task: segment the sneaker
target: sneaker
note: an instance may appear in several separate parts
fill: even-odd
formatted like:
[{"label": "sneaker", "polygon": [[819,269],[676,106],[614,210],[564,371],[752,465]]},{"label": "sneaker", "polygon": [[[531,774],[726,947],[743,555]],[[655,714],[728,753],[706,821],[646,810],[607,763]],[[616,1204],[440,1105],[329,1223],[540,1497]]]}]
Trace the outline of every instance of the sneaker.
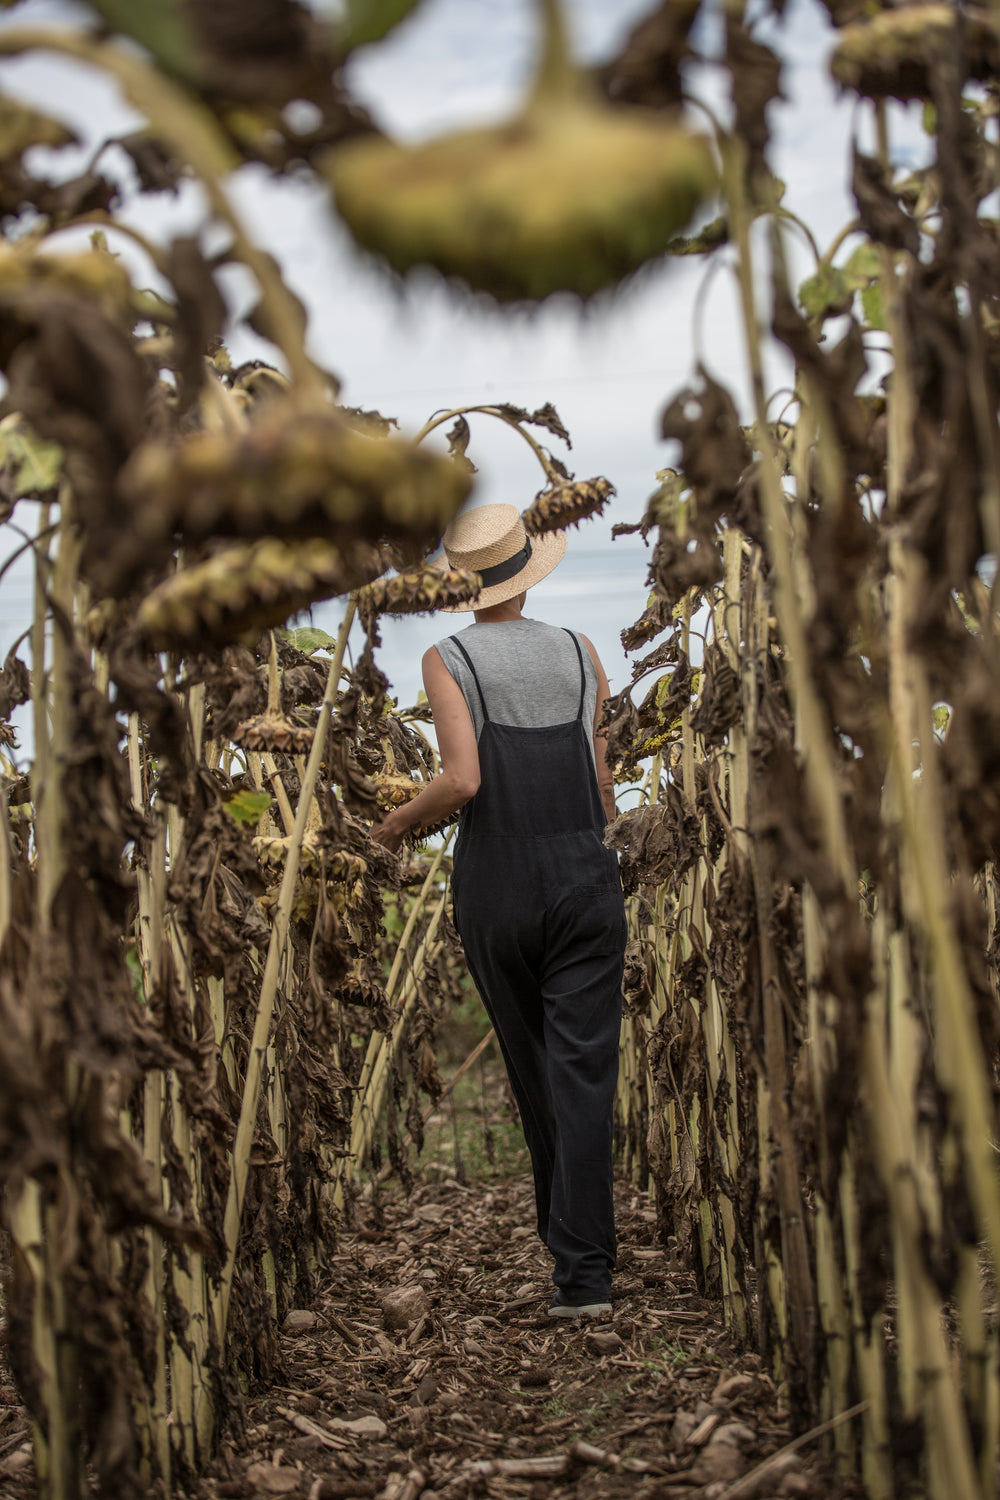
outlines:
[{"label": "sneaker", "polygon": [[575,1301],[560,1289],[556,1289],[548,1311],[550,1317],[575,1319],[583,1317],[595,1317],[605,1313],[610,1313],[612,1309],[610,1301],[597,1300]]}]

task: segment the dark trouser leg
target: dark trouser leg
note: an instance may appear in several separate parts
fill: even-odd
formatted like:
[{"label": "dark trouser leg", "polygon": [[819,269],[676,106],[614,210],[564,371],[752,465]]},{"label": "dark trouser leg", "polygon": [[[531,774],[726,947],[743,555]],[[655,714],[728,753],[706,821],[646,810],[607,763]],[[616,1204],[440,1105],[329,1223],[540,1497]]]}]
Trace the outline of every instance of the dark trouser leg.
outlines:
[{"label": "dark trouser leg", "polygon": [[556,1148],[556,1127],[550,1092],[545,1044],[542,994],[533,967],[511,933],[489,935],[485,921],[463,923],[462,938],[469,969],[496,1033],[518,1109],[533,1169],[538,1234],[548,1244],[548,1222]]},{"label": "dark trouser leg", "polygon": [[541,901],[526,908],[514,888],[501,883],[496,888],[515,898],[489,906],[458,900],[456,916],[470,971],[498,1034],[532,1159],[539,1233],[555,1257],[554,1283],[578,1297],[607,1296],[616,1255],[612,1186],[612,1116],[617,1075],[625,927],[621,890],[577,891],[559,897],[546,909]]},{"label": "dark trouser leg", "polygon": [[569,895],[549,911],[542,983],[549,1096],[553,1102],[556,1142],[547,1242],[557,1262],[552,1280],[576,1299],[607,1297],[616,1254],[613,1196],[612,1119],[618,1071],[624,918],[620,893],[591,893]]}]

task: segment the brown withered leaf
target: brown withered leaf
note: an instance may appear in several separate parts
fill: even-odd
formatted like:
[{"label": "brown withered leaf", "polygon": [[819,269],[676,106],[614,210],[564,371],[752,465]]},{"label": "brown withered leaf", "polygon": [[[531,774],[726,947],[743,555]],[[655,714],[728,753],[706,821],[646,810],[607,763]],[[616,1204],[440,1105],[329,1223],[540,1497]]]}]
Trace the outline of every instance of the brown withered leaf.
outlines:
[{"label": "brown withered leaf", "polygon": [[691,717],[691,728],[702,737],[707,748],[723,744],[730,728],[738,721],[741,711],[738,674],[716,641],[712,641],[705,652],[699,698]]},{"label": "brown withered leaf", "polygon": [[362,770],[351,732],[336,720],[330,727],[325,754],[325,759],[330,781],[340,789],[341,797],[346,808],[372,817],[376,815],[378,792],[376,785]]},{"label": "brown withered leaf", "polygon": [[723,576],[722,555],[714,534],[714,523],[699,514],[688,519],[687,529],[683,534],[672,520],[661,524],[650,565],[649,576],[664,610],[670,616],[674,607],[693,589],[703,590],[718,582]]},{"label": "brown withered leaf", "polygon": [[134,132],[109,140],[108,145],[117,145],[127,153],[137,174],[140,189],[144,192],[159,192],[168,191],[175,194],[186,171],[184,164],[172,154],[167,145],[147,129],[142,128]]},{"label": "brown withered leaf", "polygon": [[675,639],[671,638],[662,643],[647,655],[632,664],[632,679],[633,683],[650,671],[656,668],[676,663],[679,647]]},{"label": "brown withered leaf", "polygon": [[951,683],[952,714],[940,758],[947,778],[949,800],[957,817],[969,863],[974,868],[997,858],[1000,847],[1000,781],[998,777],[1000,717],[1000,699],[997,695],[1000,672],[993,655],[979,638],[969,638],[960,677]]},{"label": "brown withered leaf", "polygon": [[653,639],[671,624],[672,620],[671,608],[663,598],[654,597],[648,604],[646,609],[638,621],[621,631],[622,648],[627,652],[633,651]]},{"label": "brown withered leaf", "polygon": [[[122,850],[127,841],[146,831],[143,814],[132,805],[126,761],[120,751],[121,724],[106,693],[97,688],[88,658],[74,642],[66,642],[66,679],[69,690],[69,749],[65,752],[62,784],[65,850],[68,862],[99,896],[103,913],[123,928],[127,925],[135,895],[134,882],[123,866]],[[69,623],[57,617],[55,628],[70,634]]]},{"label": "brown withered leaf", "polygon": [[225,119],[224,102],[236,102],[252,108],[265,104],[281,106],[293,99],[310,99],[320,107],[332,99],[335,58],[332,46],[332,31],[297,0],[206,0],[159,8],[122,6],[111,0],[93,0],[93,7],[115,31],[127,33],[153,54],[158,67],[209,99]]},{"label": "brown withered leaf", "polygon": [[499,403],[496,408],[506,417],[523,424],[540,426],[562,440],[568,447],[572,447],[570,436],[552,403],[546,403],[532,412],[509,403]]},{"label": "brown withered leaf", "polygon": [[615,102],[662,108],[677,106],[682,102],[681,64],[688,54],[688,38],[700,6],[700,0],[661,0],[659,6],[632,29],[618,55],[597,70],[598,82],[608,98]]},{"label": "brown withered leaf", "polygon": [[341,980],[340,995],[342,1003],[359,1006],[370,1013],[371,1023],[375,1030],[388,1034],[392,1029],[394,1017],[393,1010],[386,997],[383,985],[365,974],[361,962],[357,961]]},{"label": "brown withered leaf", "polygon": [[464,415],[459,415],[447,433],[448,449],[451,456],[457,463],[471,473],[477,472],[476,467],[467,456],[467,450],[471,435],[469,424]]},{"label": "brown withered leaf", "polygon": [[177,419],[181,419],[196,400],[206,378],[205,353],[220,336],[227,315],[225,303],[209,264],[195,236],[180,236],[171,241],[166,253],[164,270],[173,287],[176,298],[176,312],[172,327],[174,368],[178,379]]},{"label": "brown withered leaf", "polygon": [[0,216],[16,216],[26,205],[34,205],[37,197],[49,189],[50,184],[38,180],[23,163],[24,156],[34,145],[56,148],[74,143],[77,137],[66,125],[7,95],[0,95]]},{"label": "brown withered leaf", "polygon": [[626,946],[623,988],[631,1013],[648,1011],[654,994],[655,957],[647,944],[633,938]]},{"label": "brown withered leaf", "polygon": [[726,62],[732,77],[732,96],[735,114],[734,130],[737,137],[745,142],[749,151],[749,167],[752,174],[766,172],[765,151],[768,140],[766,116],[767,106],[775,100],[783,98],[780,87],[781,62],[772,50],[751,36],[739,17],[743,13],[726,9]]},{"label": "brown withered leaf", "polygon": [[664,674],[652,684],[638,710],[638,724],[641,729],[661,728],[670,727],[690,704],[693,673],[686,653],[678,647],[674,672]]},{"label": "brown withered leaf", "polygon": [[119,202],[119,191],[115,183],[94,170],[90,169],[59,182],[35,185],[31,201],[34,208],[48,217],[54,227],[70,224],[77,216],[110,214]]},{"label": "brown withered leaf", "polygon": [[262,101],[283,104],[291,99],[304,98],[321,105],[329,99],[335,62],[331,31],[298,0],[199,0],[198,4],[184,7],[196,31],[199,48],[198,60],[201,86],[209,94],[257,105]]},{"label": "brown withered leaf", "polygon": [[[189,656],[186,660],[187,671],[182,686],[200,683],[205,685],[205,731],[208,738],[228,740],[240,722],[262,712],[266,704],[266,690],[263,670],[253,651],[244,646],[230,645],[220,651],[198,656]],[[281,685],[286,686],[283,672]]]},{"label": "brown withered leaf", "polygon": [[854,146],[852,187],[862,227],[869,238],[892,249],[906,250],[915,255],[919,249],[920,234],[918,225],[905,208],[882,163],[876,158],[865,155]]},{"label": "brown withered leaf", "polygon": [[630,687],[608,699],[603,708],[599,727],[607,733],[607,756],[609,764],[625,775],[634,767],[637,744],[640,736],[638,713],[632,701]]},{"label": "brown withered leaf", "polygon": [[9,382],[7,399],[43,438],[57,442],[65,452],[65,471],[73,486],[85,538],[80,568],[102,590],[107,578],[109,555],[123,533],[131,534],[131,518],[115,497],[115,484],[120,468],[145,435],[150,374],[125,331],[93,301],[87,303],[40,284],[12,297],[10,305],[0,296],[0,341]]},{"label": "brown withered leaf", "polygon": [[749,861],[736,845],[731,843],[725,864],[716,881],[707,883],[706,908],[712,926],[712,941],[709,947],[710,970],[724,1000],[734,1001],[747,993],[747,978],[752,950],[756,942],[757,921],[756,898]]},{"label": "brown withered leaf", "polygon": [[663,802],[621,814],[605,831],[605,844],[619,853],[623,890],[631,895],[642,884],[667,884],[669,890],[675,887],[703,850],[699,820],[674,782],[665,785]]},{"label": "brown withered leaf", "polygon": [[698,385],[681,390],[662,412],[660,422],[661,437],[679,441],[682,446],[681,468],[686,482],[695,491],[699,510],[716,520],[730,504],[751,457],[750,443],[741,426],[732,396],[699,365]]},{"label": "brown withered leaf", "polygon": [[798,311],[785,291],[775,289],[773,327],[776,337],[787,346],[815,386],[822,400],[821,410],[831,419],[833,434],[852,473],[869,473],[878,463],[871,446],[873,432],[869,405],[855,394],[868,369],[861,326],[852,317],[842,339],[830,350],[821,349],[816,334]]},{"label": "brown withered leaf", "polygon": [[15,647],[11,647],[0,670],[0,719],[7,719],[14,708],[26,703],[30,697],[30,675],[26,666],[15,654]]}]

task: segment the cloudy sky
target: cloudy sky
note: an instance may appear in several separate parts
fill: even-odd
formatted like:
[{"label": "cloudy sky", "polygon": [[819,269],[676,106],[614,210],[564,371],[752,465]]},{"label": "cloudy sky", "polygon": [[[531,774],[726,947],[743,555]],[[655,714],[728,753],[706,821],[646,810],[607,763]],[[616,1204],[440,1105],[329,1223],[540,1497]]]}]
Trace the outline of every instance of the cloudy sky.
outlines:
[{"label": "cloudy sky", "polygon": [[[613,522],[637,520],[662,468],[676,456],[657,436],[658,412],[702,360],[749,414],[744,358],[729,251],[706,279],[706,265],[695,257],[650,268],[618,293],[584,309],[566,299],[554,298],[534,311],[510,313],[457,294],[429,274],[400,288],[354,251],[322,191],[306,180],[276,180],[250,167],[231,184],[235,199],[257,239],[279,258],[288,280],[310,309],[310,341],[317,358],[341,376],[343,400],[397,418],[403,431],[414,431],[435,410],[477,402],[508,401],[531,408],[553,401],[573,439],[572,453],[552,445],[578,477],[607,476],[619,492],[603,519],[573,533],[565,562],[531,594],[528,614],[584,630],[598,644],[614,690],[630,673],[617,636],[645,607],[645,550],[639,539],[611,539]],[[514,108],[530,76],[536,36],[532,0],[429,0],[386,41],[357,55],[352,64],[352,87],[385,129],[411,139],[503,116]],[[836,95],[826,69],[832,38],[825,9],[813,0],[790,0],[783,23],[768,22],[764,33],[783,57],[785,102],[772,106],[773,167],[787,184],[785,203],[809,224],[823,249],[853,213],[847,174],[852,133],[870,147],[870,122],[863,108]],[[81,135],[85,159],[96,142],[138,124],[103,77],[49,57],[0,62],[0,86],[65,119]],[[470,455],[480,468],[476,502],[508,500],[523,508],[539,488],[540,472],[526,445],[499,423],[474,418]],[[634,22],[653,7],[647,0],[566,0],[578,53],[591,63],[611,55]],[[417,694],[421,651],[445,632],[439,619],[386,622],[383,664],[404,703]],[[122,215],[160,239],[191,230],[203,221],[200,195],[194,187],[175,198],[144,199],[127,205]],[[30,575],[23,565],[0,581],[0,653],[27,624]],[[270,349],[238,321],[252,300],[252,287],[235,273],[227,285],[235,320],[228,344],[237,358],[270,356]],[[66,22],[76,14],[67,0],[28,0],[0,22],[0,26]],[[706,66],[692,79],[696,93],[717,108],[725,93],[719,70]],[[902,156],[920,150],[915,118],[896,112],[895,147]],[[314,623],[335,630],[340,608],[334,603],[315,608]],[[812,267],[795,235],[790,246],[802,276]],[[770,361],[771,382],[779,386],[786,374],[777,354]],[[137,279],[153,284],[148,268],[135,261]],[[15,543],[0,531],[0,558]],[[710,13],[702,39],[711,48],[713,21]]]}]

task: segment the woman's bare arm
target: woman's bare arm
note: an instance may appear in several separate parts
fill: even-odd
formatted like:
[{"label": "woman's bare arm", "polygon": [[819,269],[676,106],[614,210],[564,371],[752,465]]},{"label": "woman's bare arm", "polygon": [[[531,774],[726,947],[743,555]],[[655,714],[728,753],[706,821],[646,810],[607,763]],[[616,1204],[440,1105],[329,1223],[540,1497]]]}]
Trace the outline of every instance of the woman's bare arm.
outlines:
[{"label": "woman's bare arm", "polygon": [[617,815],[612,767],[608,759],[608,747],[606,731],[598,731],[597,726],[600,720],[605,700],[610,696],[610,689],[604,668],[594,646],[586,636],[580,634],[579,638],[586,647],[597,672],[597,692],[593,736],[598,782],[602,803],[609,822],[614,820]]},{"label": "woman's bare arm", "polygon": [[397,852],[405,833],[414,826],[434,824],[458,811],[478,790],[480,782],[479,759],[474,725],[461,689],[446,667],[436,647],[431,647],[422,658],[423,681],[432,712],[442,769],[410,802],[391,811],[371,829],[371,836],[393,852]]}]

